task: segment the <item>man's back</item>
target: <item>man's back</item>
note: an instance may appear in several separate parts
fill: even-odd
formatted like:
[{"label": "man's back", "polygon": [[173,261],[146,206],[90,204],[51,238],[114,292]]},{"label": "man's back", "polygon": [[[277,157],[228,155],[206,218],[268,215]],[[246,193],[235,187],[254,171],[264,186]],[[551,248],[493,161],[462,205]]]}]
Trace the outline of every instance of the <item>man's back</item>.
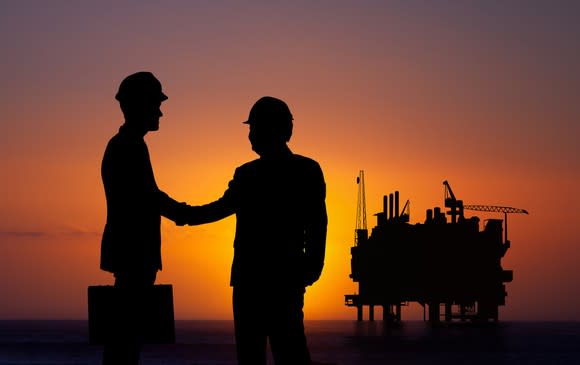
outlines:
[{"label": "man's back", "polygon": [[304,333],[303,314],[305,287],[314,283],[320,276],[324,261],[327,223],[325,200],[325,183],[321,168],[314,160],[293,154],[287,146],[293,131],[293,117],[286,103],[279,99],[267,96],[258,100],[251,109],[248,120],[244,122],[250,129],[248,137],[254,151],[261,157],[237,168],[228,188],[220,199],[208,204],[188,208],[187,224],[195,225],[213,222],[235,214],[237,221],[231,281],[233,288],[233,308],[237,355],[239,365],[266,365],[266,345],[268,339],[276,365],[311,365],[310,357]]},{"label": "man's back", "polygon": [[318,163],[311,159],[292,154],[288,149],[288,153],[275,159],[258,159],[243,165],[237,169],[224,198],[231,194],[237,218],[234,261],[232,267],[232,285],[248,285],[267,282],[271,284],[286,284],[304,286],[310,263],[305,251],[324,251],[324,239],[315,240],[314,237],[324,236],[326,232],[325,187],[323,175]]}]

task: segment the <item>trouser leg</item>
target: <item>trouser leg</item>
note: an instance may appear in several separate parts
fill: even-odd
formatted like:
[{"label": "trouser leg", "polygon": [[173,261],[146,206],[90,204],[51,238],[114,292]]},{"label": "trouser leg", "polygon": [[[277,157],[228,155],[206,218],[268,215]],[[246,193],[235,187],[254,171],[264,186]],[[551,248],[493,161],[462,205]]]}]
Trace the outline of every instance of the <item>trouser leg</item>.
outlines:
[{"label": "trouser leg", "polygon": [[269,288],[244,288],[234,287],[233,301],[237,356],[239,365],[266,365],[266,350],[267,338],[269,338],[272,352],[276,365],[311,365],[310,356],[304,332],[303,318],[304,288],[291,289]]},{"label": "trouser leg", "polygon": [[288,290],[277,294],[275,312],[271,313],[269,317],[269,333],[270,345],[274,359],[276,365],[311,365],[311,360],[304,331],[303,318],[304,288],[300,288],[296,290]]},{"label": "trouser leg", "polygon": [[266,365],[266,333],[263,327],[264,313],[260,313],[259,306],[263,305],[258,298],[254,297],[251,293],[240,288],[234,287],[233,292],[233,306],[237,359],[239,365]]},{"label": "trouser leg", "polygon": [[[139,361],[141,346],[135,339],[128,338],[122,342],[109,342],[104,345],[103,356],[103,365],[138,365]],[[128,292],[135,290],[136,294],[141,289],[153,286],[156,278],[156,269],[155,271],[139,272],[129,272],[115,273],[115,287],[124,289]],[[139,306],[139,303],[134,304]],[[130,300],[136,298],[129,298]]]}]

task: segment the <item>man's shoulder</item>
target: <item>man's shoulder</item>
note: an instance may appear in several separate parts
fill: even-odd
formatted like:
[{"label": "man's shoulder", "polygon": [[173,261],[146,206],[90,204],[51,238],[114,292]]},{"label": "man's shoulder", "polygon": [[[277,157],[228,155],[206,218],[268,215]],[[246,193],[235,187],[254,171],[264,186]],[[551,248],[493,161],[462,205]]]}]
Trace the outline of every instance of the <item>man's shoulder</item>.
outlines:
[{"label": "man's shoulder", "polygon": [[323,179],[323,174],[321,166],[318,162],[311,158],[296,154],[294,154],[292,161],[293,168],[296,172],[300,174],[304,174],[308,176],[317,176]]},{"label": "man's shoulder", "polygon": [[141,150],[143,144],[144,146],[144,141],[134,138],[123,133],[120,132],[111,137],[107,144],[106,153],[121,154],[132,154],[137,152]]},{"label": "man's shoulder", "polygon": [[301,155],[297,154],[293,154],[292,156],[294,161],[297,163],[315,168],[319,168],[320,170],[320,166],[318,162],[311,158]]},{"label": "man's shoulder", "polygon": [[260,159],[254,159],[256,160],[249,161],[241,165],[236,168],[236,171],[240,172],[253,170],[254,169],[258,167],[260,163]]},{"label": "man's shoulder", "polygon": [[114,134],[109,140],[107,144],[107,147],[115,147],[124,142],[122,136],[119,135],[119,133]]},{"label": "man's shoulder", "polygon": [[107,145],[107,149],[121,149],[125,146],[129,144],[129,139],[121,133],[116,133],[116,134],[112,136],[109,140]]},{"label": "man's shoulder", "polygon": [[[281,161],[281,165],[285,165],[288,161],[289,162],[296,167],[303,169],[310,169],[321,170],[319,163],[313,159],[302,155],[296,154],[291,154],[286,163]],[[250,171],[261,168],[264,163],[261,159],[256,159],[240,165],[237,169],[238,172]]]}]

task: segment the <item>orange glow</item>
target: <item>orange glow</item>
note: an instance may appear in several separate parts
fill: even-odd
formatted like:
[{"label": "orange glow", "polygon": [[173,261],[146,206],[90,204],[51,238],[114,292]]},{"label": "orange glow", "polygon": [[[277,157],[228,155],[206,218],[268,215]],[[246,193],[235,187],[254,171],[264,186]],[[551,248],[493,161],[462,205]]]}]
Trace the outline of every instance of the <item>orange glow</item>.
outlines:
[{"label": "orange glow", "polygon": [[[86,318],[86,286],[113,283],[112,275],[98,270],[100,237],[106,216],[99,166],[106,143],[122,123],[122,115],[113,97],[122,77],[139,70],[150,70],[158,76],[169,98],[162,106],[161,130],[146,136],[158,185],[173,198],[195,205],[220,198],[237,166],[256,157],[247,140],[248,127],[242,124],[253,102],[266,94],[285,99],[296,117],[290,149],[320,162],[327,182],[329,223],[326,266],[319,282],[307,290],[305,314],[308,319],[355,319],[355,310],[344,306],[344,296],[357,290],[348,277],[356,209],[356,175],[361,168],[366,172],[369,229],[375,225],[373,214],[381,210],[383,194],[399,189],[402,200],[411,199],[411,223],[423,221],[426,208],[443,205],[443,179],[451,182],[457,197],[471,204],[506,205],[528,209],[530,216],[510,216],[511,248],[503,262],[505,268],[514,270],[514,282],[507,284],[508,298],[500,317],[510,319],[580,319],[578,224],[580,220],[580,144],[580,105],[577,90],[579,75],[574,35],[580,32],[576,19],[570,20],[563,5],[561,17],[535,17],[506,5],[485,13],[463,6],[424,6],[338,2],[332,6],[300,1],[283,5],[220,5],[146,6],[137,11],[119,6],[113,14],[106,5],[76,7],[44,4],[3,6],[0,17],[3,51],[1,103],[3,129],[0,138],[0,268],[0,291],[11,298],[0,300],[0,319],[29,318]],[[177,227],[165,219],[162,224],[164,268],[157,281],[174,285],[176,316],[180,319],[231,319],[229,276],[235,216],[221,222],[199,227]]]}]

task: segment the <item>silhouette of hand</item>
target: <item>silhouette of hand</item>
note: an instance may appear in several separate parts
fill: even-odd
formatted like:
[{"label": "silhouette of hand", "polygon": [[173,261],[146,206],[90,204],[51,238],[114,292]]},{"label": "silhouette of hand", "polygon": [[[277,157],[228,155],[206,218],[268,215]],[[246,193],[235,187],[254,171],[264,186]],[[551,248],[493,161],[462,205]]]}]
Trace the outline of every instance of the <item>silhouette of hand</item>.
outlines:
[{"label": "silhouette of hand", "polygon": [[305,274],[304,281],[304,285],[306,286],[310,286],[319,279],[321,272],[317,270],[307,270]]},{"label": "silhouette of hand", "polygon": [[311,273],[307,273],[305,276],[304,281],[304,285],[305,287],[310,286],[319,279],[319,275],[318,275]]},{"label": "silhouette of hand", "polygon": [[323,265],[323,260],[319,258],[318,259],[308,256],[306,258],[304,276],[304,283],[305,287],[311,285],[319,279],[322,271]]},{"label": "silhouette of hand", "polygon": [[178,214],[175,220],[174,221],[177,226],[184,226],[189,223],[188,222],[188,216],[189,208],[191,208],[187,203],[183,202],[181,202],[179,207],[178,208]]}]

